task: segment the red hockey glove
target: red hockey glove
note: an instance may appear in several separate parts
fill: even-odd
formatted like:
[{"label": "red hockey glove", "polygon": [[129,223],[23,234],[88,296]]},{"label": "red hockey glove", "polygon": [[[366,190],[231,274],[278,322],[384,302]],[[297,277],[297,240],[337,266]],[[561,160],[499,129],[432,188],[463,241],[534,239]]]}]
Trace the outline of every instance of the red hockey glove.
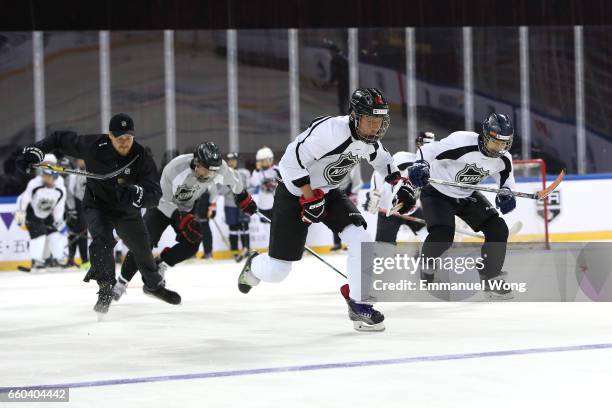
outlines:
[{"label": "red hockey glove", "polygon": [[300,197],[299,202],[302,207],[301,216],[301,220],[305,223],[317,223],[321,221],[326,214],[325,211],[325,196],[322,190],[318,189],[313,190],[314,196],[311,198],[307,199],[303,196]]}]

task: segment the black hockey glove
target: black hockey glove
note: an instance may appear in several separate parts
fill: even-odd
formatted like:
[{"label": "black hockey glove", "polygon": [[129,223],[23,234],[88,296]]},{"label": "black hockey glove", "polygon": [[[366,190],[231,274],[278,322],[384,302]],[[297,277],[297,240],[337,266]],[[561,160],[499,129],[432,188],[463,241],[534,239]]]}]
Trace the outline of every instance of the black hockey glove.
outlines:
[{"label": "black hockey glove", "polygon": [[66,224],[71,231],[77,231],[79,228],[79,219],[77,210],[73,209],[68,209],[65,213],[65,218]]},{"label": "black hockey glove", "polygon": [[251,195],[245,190],[240,193],[235,195],[235,204],[245,213],[249,215],[255,214],[259,210]]},{"label": "black hockey glove", "polygon": [[144,190],[141,186],[137,185],[129,184],[118,184],[115,186],[117,198],[120,204],[126,206],[133,206],[137,208],[142,207],[143,203],[144,194]]},{"label": "black hockey glove", "polygon": [[396,194],[393,198],[392,202],[392,206],[395,207],[401,203],[402,205],[397,210],[400,214],[404,214],[410,212],[416,204],[415,190],[414,189],[408,180],[405,180],[403,185],[398,189]]},{"label": "black hockey glove", "polygon": [[195,244],[201,242],[203,236],[200,224],[192,213],[187,213],[181,214],[177,209],[172,215],[173,225],[177,225],[177,229],[180,236],[190,243]]},{"label": "black hockey glove", "polygon": [[319,189],[313,190],[314,196],[311,198],[307,199],[303,196],[300,197],[299,202],[302,207],[301,216],[301,220],[305,223],[316,223],[320,222],[324,218],[326,214],[325,209],[325,196],[323,191]]},{"label": "black hockey glove", "polygon": [[506,214],[510,212],[515,209],[516,205],[516,200],[514,196],[510,193],[510,189],[506,187],[502,187],[501,190],[508,190],[506,191],[500,191],[495,198],[496,208],[498,208],[502,214]]},{"label": "black hockey glove", "polygon": [[44,152],[38,148],[34,146],[26,146],[16,160],[16,166],[19,171],[24,172],[33,164],[38,164],[42,162],[44,158]]},{"label": "black hockey glove", "polygon": [[430,176],[430,167],[428,162],[424,160],[417,160],[408,170],[408,178],[414,187],[419,188],[423,187],[428,184]]}]

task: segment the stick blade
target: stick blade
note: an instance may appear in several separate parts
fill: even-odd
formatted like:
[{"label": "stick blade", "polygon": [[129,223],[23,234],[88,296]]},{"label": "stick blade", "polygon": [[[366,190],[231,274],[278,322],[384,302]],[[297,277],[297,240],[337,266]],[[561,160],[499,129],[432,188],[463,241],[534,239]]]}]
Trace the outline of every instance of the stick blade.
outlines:
[{"label": "stick blade", "polygon": [[545,198],[556,189],[563,180],[566,173],[564,168],[557,177],[553,183],[552,183],[547,187],[543,190],[536,193],[537,198],[541,200]]}]

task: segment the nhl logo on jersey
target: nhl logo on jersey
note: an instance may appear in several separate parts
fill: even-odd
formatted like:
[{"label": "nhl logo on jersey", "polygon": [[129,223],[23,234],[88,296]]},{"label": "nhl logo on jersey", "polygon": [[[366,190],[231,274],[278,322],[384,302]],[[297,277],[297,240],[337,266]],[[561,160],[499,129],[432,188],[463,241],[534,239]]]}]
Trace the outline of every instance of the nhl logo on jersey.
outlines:
[{"label": "nhl logo on jersey", "polygon": [[191,200],[194,196],[199,188],[199,185],[195,185],[191,187],[188,186],[183,184],[178,187],[174,196],[177,201],[180,202],[187,202]]},{"label": "nhl logo on jersey", "polygon": [[475,164],[467,164],[464,168],[457,173],[455,177],[455,181],[460,183],[471,184],[476,185],[483,179],[489,175],[489,171],[479,167]]},{"label": "nhl logo on jersey", "polygon": [[42,212],[46,212],[50,211],[54,208],[56,203],[54,200],[43,198],[38,203],[38,209]]},{"label": "nhl logo on jersey", "polygon": [[334,185],[339,184],[342,180],[360,160],[359,156],[354,155],[350,152],[345,154],[341,154],[338,160],[327,165],[324,170],[323,173],[325,179],[330,185]]},{"label": "nhl logo on jersey", "polygon": [[[561,196],[560,191],[554,191],[546,198],[547,202],[547,211],[546,218],[548,222],[549,222],[556,218],[560,214],[561,210]],[[537,213],[540,217],[545,218],[544,209],[544,200],[537,200]]]}]

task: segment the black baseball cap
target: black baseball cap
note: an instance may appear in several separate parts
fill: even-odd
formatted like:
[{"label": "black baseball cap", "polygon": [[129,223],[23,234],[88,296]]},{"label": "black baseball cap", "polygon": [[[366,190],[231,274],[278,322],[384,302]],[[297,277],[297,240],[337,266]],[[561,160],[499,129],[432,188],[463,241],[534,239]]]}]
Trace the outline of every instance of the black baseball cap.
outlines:
[{"label": "black baseball cap", "polygon": [[116,137],[126,134],[134,135],[134,123],[131,117],[124,113],[118,113],[111,118],[109,125],[109,130],[112,135]]}]

